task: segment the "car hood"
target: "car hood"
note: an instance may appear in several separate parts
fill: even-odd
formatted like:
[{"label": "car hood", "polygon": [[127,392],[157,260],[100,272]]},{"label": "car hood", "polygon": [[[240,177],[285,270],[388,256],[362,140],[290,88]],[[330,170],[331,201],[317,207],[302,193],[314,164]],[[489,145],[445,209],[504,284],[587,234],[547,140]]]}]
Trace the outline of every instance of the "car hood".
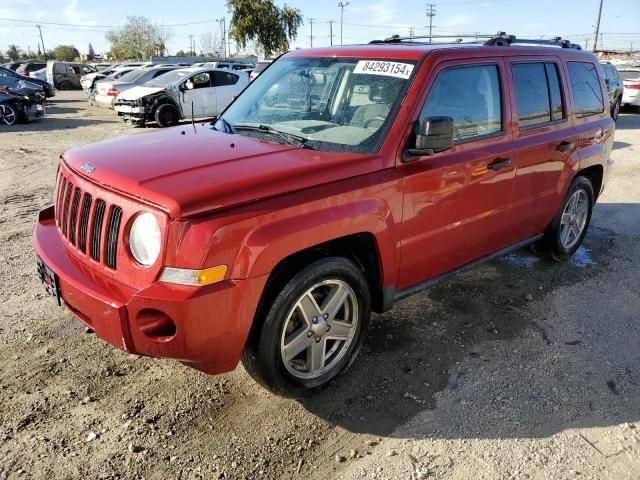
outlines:
[{"label": "car hood", "polygon": [[382,168],[382,157],[370,155],[322,152],[262,141],[248,137],[227,134],[213,130],[206,124],[193,126],[186,125],[159,131],[122,137],[72,149],[62,155],[63,162],[81,176],[130,197],[154,204],[164,210],[173,218],[180,218],[256,201],[303,189],[376,171]]},{"label": "car hood", "polygon": [[145,96],[165,90],[165,87],[154,87],[140,86],[136,86],[127,90],[118,96],[119,99],[128,100],[136,100]]}]

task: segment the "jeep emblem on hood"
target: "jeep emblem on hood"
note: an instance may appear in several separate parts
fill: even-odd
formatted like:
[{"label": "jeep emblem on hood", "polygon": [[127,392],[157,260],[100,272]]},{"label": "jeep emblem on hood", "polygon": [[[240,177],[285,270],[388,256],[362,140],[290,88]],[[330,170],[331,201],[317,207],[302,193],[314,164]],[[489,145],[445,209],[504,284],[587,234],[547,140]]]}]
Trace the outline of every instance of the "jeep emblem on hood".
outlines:
[{"label": "jeep emblem on hood", "polygon": [[95,167],[89,163],[86,163],[81,166],[81,169],[87,173],[92,173],[95,169]]}]

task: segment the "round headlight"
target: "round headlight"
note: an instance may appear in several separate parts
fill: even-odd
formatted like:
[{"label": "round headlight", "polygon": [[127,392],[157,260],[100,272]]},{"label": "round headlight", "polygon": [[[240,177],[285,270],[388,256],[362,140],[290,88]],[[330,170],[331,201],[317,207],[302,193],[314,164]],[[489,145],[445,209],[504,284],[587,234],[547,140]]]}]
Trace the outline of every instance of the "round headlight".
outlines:
[{"label": "round headlight", "polygon": [[129,246],[132,255],[139,264],[146,266],[150,266],[156,261],[160,252],[161,244],[161,238],[160,227],[158,222],[153,214],[146,212],[137,215],[131,227],[129,237]]}]

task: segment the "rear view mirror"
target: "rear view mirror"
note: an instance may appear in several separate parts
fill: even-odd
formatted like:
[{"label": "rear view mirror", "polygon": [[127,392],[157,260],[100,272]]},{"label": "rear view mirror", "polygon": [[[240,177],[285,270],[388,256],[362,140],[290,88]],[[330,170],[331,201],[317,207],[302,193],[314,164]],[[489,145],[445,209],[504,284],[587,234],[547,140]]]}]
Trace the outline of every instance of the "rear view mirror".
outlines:
[{"label": "rear view mirror", "polygon": [[422,156],[431,155],[448,149],[453,146],[454,138],[454,122],[452,117],[444,116],[425,117],[417,128],[415,139],[415,145],[409,146],[408,151],[409,155],[414,156]]}]

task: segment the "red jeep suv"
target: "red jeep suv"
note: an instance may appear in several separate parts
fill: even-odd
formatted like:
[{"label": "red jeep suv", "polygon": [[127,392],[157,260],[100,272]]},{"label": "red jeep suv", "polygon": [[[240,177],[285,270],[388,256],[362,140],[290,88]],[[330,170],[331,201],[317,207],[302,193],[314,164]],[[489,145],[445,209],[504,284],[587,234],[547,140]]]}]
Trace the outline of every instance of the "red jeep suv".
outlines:
[{"label": "red jeep suv", "polygon": [[404,297],[423,290],[454,273],[536,241],[556,261],[573,255],[586,234],[593,206],[605,184],[614,131],[603,76],[596,57],[563,40],[551,46],[521,46],[514,37],[499,36],[483,44],[427,44],[395,38],[365,45],[292,51],[274,62],[212,124],[192,125],[110,140],[70,150],[62,155],[56,181],[55,204],[41,211],[33,234],[39,274],[48,291],[101,338],[126,352],[174,359],[212,375],[234,369],[240,359],[255,380],[278,394],[296,396],[325,385],[353,362],[362,343],[371,312],[384,312]]}]

